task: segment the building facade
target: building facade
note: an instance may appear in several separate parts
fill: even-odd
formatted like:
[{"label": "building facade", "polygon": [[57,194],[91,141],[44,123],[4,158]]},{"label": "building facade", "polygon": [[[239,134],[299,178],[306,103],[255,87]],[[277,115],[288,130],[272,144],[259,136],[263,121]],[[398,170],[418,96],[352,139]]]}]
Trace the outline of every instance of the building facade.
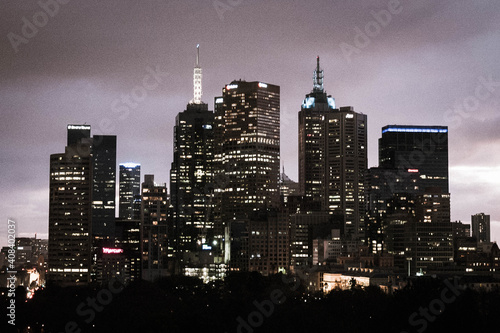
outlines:
[{"label": "building facade", "polygon": [[231,82],[223,88],[221,97],[215,98],[214,145],[215,157],[214,161],[215,171],[215,202],[216,208],[214,217],[216,233],[224,235],[224,262],[230,262],[231,269],[244,270],[248,265],[248,223],[250,215],[263,208],[277,208],[280,203],[279,185],[280,153],[280,87],[262,82],[248,82],[240,80]]},{"label": "building facade", "polygon": [[318,56],[313,81],[313,91],[304,98],[299,116],[299,177],[300,191],[311,210],[324,211],[343,219],[342,233],[343,237],[355,240],[364,240],[365,219],[365,187],[364,183],[367,166],[367,115],[355,112],[352,107],[346,107],[336,108],[335,100],[325,92],[323,85],[323,72],[320,68]]},{"label": "building facade", "polygon": [[480,213],[471,216],[472,236],[476,238],[478,243],[490,243],[490,215],[485,215],[484,213]]},{"label": "building facade", "polygon": [[141,260],[142,266],[142,279],[149,281],[153,281],[159,278],[167,276],[173,271],[173,248],[169,241],[171,239],[172,227],[168,223],[168,207],[169,207],[166,184],[158,184],[154,182],[154,175],[145,175],[145,179],[142,184],[141,213],[141,250],[142,256]]},{"label": "building facade", "polygon": [[227,177],[227,182],[221,187],[223,203],[223,214],[225,219],[244,218],[261,207],[279,206],[280,132],[280,90],[279,86],[261,82],[234,81],[224,87],[222,96],[215,98],[215,109],[219,134],[216,137],[219,153],[217,157],[219,165]]},{"label": "building facade", "polygon": [[65,153],[50,155],[49,222],[49,235],[48,282],[63,285],[87,285],[91,280],[92,214],[91,196],[93,192],[92,179],[93,162],[91,152],[91,145],[88,139],[90,134],[90,125],[68,125],[68,145],[65,149]]},{"label": "building facade", "polygon": [[427,126],[389,125],[382,128],[382,136],[379,140],[379,167],[407,171],[419,171],[421,180],[421,189],[424,190],[428,187],[440,187],[443,193],[449,193],[448,158],[448,128],[445,126]]},{"label": "building facade", "polygon": [[140,164],[134,163],[123,163],[119,165],[120,178],[119,183],[119,219],[140,219],[140,199],[141,195],[140,190],[141,168]]}]

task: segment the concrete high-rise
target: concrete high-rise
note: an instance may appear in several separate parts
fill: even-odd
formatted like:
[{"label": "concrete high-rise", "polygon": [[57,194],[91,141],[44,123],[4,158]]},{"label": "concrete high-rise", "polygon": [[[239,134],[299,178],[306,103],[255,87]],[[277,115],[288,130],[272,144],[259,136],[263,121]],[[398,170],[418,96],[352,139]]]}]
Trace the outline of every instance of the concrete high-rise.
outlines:
[{"label": "concrete high-rise", "polygon": [[449,193],[448,168],[448,128],[445,126],[425,126],[389,125],[382,128],[382,136],[379,140],[379,167],[407,171],[420,172],[420,187],[422,191],[429,187],[440,187],[443,193]]},{"label": "concrete high-rise", "polygon": [[141,168],[140,164],[132,163],[124,163],[119,165],[120,178],[119,183],[119,215],[120,219],[140,219],[140,172]]},{"label": "concrete high-rise", "polygon": [[325,92],[323,85],[323,72],[320,68],[318,56],[313,83],[313,91],[305,97],[299,115],[299,182],[301,191],[312,210],[325,211],[343,220],[343,234],[346,239],[363,239],[364,233],[365,198],[365,188],[364,181],[367,168],[367,115],[355,112],[351,106],[336,108],[335,100]]}]

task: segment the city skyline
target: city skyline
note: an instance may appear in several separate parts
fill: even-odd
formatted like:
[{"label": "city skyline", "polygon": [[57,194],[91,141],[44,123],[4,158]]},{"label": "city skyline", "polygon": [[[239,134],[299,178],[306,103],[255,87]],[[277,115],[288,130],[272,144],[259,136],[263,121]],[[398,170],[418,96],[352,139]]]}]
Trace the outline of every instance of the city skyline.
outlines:
[{"label": "city skyline", "polygon": [[[160,183],[169,183],[169,167],[172,160],[172,142],[175,117],[192,97],[192,68],[195,61],[194,46],[200,42],[204,75],[204,98],[213,110],[213,98],[220,95],[220,86],[239,78],[267,82],[281,86],[281,161],[291,178],[298,181],[298,157],[297,140],[298,114],[303,97],[312,89],[310,80],[317,55],[321,57],[325,75],[325,91],[334,97],[339,105],[351,105],[368,116],[368,167],[378,166],[378,141],[383,125],[441,125],[450,127],[450,171],[451,219],[470,223],[470,216],[482,212],[491,215],[492,242],[500,240],[500,210],[494,199],[499,193],[500,158],[493,153],[500,148],[495,130],[500,118],[494,114],[498,107],[500,73],[487,49],[497,47],[498,4],[476,4],[483,10],[475,13],[472,5],[461,1],[451,9],[451,2],[436,4],[401,4],[401,12],[393,15],[390,23],[365,47],[347,57],[340,46],[343,42],[354,46],[357,28],[375,20],[371,10],[378,12],[387,8],[387,2],[381,1],[369,6],[338,4],[340,12],[358,11],[353,22],[342,22],[342,29],[321,35],[330,38],[329,46],[315,38],[304,46],[301,39],[291,42],[291,35],[280,28],[267,38],[255,39],[261,47],[278,45],[267,52],[248,52],[246,43],[226,36],[225,43],[240,46],[233,50],[217,39],[218,35],[201,31],[201,25],[186,34],[182,32],[183,24],[162,26],[158,16],[153,18],[149,29],[171,29],[170,44],[165,50],[151,41],[140,41],[138,32],[120,45],[113,45],[111,36],[100,52],[120,57],[124,64],[112,66],[103,75],[97,70],[109,65],[106,57],[99,63],[99,54],[88,51],[92,61],[80,59],[75,53],[83,46],[70,43],[53,55],[48,47],[69,38],[59,33],[75,16],[70,7],[92,14],[97,7],[83,8],[77,3],[66,4],[27,44],[21,44],[16,54],[7,38],[3,38],[1,68],[6,75],[0,79],[2,105],[3,179],[2,219],[12,218],[19,223],[19,237],[37,234],[47,239],[48,223],[48,187],[49,154],[64,150],[64,135],[68,124],[91,124],[94,135],[117,135],[117,163],[140,162],[142,175],[153,174]],[[265,17],[255,26],[235,27],[236,22],[266,5],[269,10],[264,17],[277,13],[283,17],[301,14],[302,5],[289,6],[282,10],[272,5],[243,3],[223,13],[223,21],[211,3],[198,7],[190,0],[184,5],[171,5],[158,11],[163,13],[192,10],[192,20],[205,14],[210,18],[209,25],[221,32],[231,26],[243,36],[266,31]],[[19,33],[24,17],[41,10],[36,4],[22,11],[8,4],[6,12],[13,16],[1,24],[3,36],[12,31]],[[99,34],[87,23],[68,33],[72,40],[87,30],[90,36],[81,43],[97,46]],[[473,31],[459,25],[456,33],[450,21],[437,22],[431,15],[435,9],[442,19],[446,14],[477,25]],[[470,103],[478,90],[489,95],[474,112],[456,108],[455,103]],[[136,99],[129,108],[121,95],[131,95],[145,90],[147,96]],[[143,13],[149,8],[146,3],[143,7],[121,6],[121,15],[131,15],[134,9]],[[127,32],[110,29],[114,19],[108,16],[107,26],[113,37],[126,36]],[[423,30],[426,23],[439,30],[438,36],[426,37]],[[396,41],[415,34],[417,40],[398,48]],[[447,37],[457,45],[437,46],[438,42]],[[134,50],[127,58],[119,53],[126,50],[125,44]],[[138,16],[131,16],[132,27],[142,24]],[[461,53],[468,44],[477,46],[470,53]],[[413,15],[421,16],[419,21],[402,22]],[[146,42],[149,55],[136,48]],[[318,29],[319,22],[309,24],[305,30]],[[384,54],[384,47],[396,47],[392,53]],[[31,53],[36,53],[39,66],[35,66]],[[310,8],[319,8],[321,2],[313,1]],[[409,51],[417,51],[425,57],[417,57]],[[312,15],[306,11],[300,21]],[[287,43],[278,42],[284,34]],[[445,62],[439,62],[448,55],[452,57]],[[291,50],[297,50],[293,57],[289,55]],[[432,84],[421,86],[428,79]],[[465,17],[471,11],[473,18]],[[488,192],[488,198],[479,197]]]}]

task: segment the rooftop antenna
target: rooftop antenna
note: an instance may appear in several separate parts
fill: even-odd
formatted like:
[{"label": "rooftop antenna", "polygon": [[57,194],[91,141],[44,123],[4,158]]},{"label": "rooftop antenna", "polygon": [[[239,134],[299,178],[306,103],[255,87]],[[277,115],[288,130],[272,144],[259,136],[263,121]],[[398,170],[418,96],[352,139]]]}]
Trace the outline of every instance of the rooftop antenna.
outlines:
[{"label": "rooftop antenna", "polygon": [[202,104],[201,98],[202,94],[202,69],[199,62],[199,55],[200,49],[199,51],[200,46],[201,45],[197,44],[197,50],[196,61],[194,69],[193,79],[194,93],[193,100],[189,103],[192,104]]},{"label": "rooftop antenna", "polygon": [[317,65],[313,78],[313,91],[316,92],[323,92],[324,90],[324,71],[320,69],[320,58],[321,57],[317,56]]}]

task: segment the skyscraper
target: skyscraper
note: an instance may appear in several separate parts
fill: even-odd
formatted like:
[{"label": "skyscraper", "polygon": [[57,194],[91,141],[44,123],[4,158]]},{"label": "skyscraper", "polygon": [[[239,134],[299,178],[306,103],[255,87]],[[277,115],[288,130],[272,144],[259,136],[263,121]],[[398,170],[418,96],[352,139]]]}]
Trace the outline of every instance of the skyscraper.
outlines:
[{"label": "skyscraper", "polygon": [[255,212],[263,208],[277,207],[280,203],[279,190],[280,146],[280,87],[262,82],[248,82],[240,80],[231,82],[223,88],[221,97],[215,98],[214,142],[215,198],[215,211],[214,216],[216,233],[224,234],[224,262],[229,262],[232,270],[248,270],[248,244],[249,218]]},{"label": "skyscraper", "polygon": [[102,240],[112,240],[115,232],[114,228],[115,214],[116,178],[116,136],[106,135],[94,135],[92,139],[92,157],[93,161],[92,180],[92,233],[94,238]]},{"label": "skyscraper", "polygon": [[[116,177],[116,136],[98,135],[90,138],[91,130],[90,125],[67,125],[67,145],[64,154],[57,154],[51,155],[51,194],[49,206],[49,245],[52,259],[49,259],[49,280],[62,284],[79,284],[91,282],[96,273],[95,250],[104,243],[112,245],[114,236]],[[91,187],[87,194],[87,186]],[[73,265],[77,262],[78,268]]]},{"label": "skyscraper", "polygon": [[[198,44],[196,61],[193,78],[194,84],[194,97],[187,106],[185,111],[181,112],[177,115],[174,130],[174,152],[170,172],[171,201],[173,221],[175,229],[175,250],[180,268],[211,264],[203,259],[213,262],[213,253],[216,247],[212,244],[221,242],[222,235],[214,235],[214,222],[213,197],[214,191],[213,177],[214,141],[213,133],[214,113],[208,109],[208,104],[201,101],[201,79],[202,71],[199,60],[199,46]],[[209,247],[212,254],[212,260],[207,256],[202,255]]]},{"label": "skyscraper", "polygon": [[172,270],[172,266],[168,266],[172,264],[172,249],[169,243],[169,235],[172,231],[169,227],[167,218],[168,208],[167,188],[165,184],[158,184],[154,182],[154,175],[145,175],[145,179],[142,185],[141,212],[141,222],[142,232],[141,236],[142,268],[142,278],[149,281],[153,281],[161,277],[167,276]]},{"label": "skyscraper", "polygon": [[363,114],[354,112],[353,107],[342,107],[335,112],[325,115],[325,129],[326,145],[325,150],[326,160],[323,201],[326,208],[331,214],[344,217],[344,238],[363,241],[365,232],[365,180],[367,169],[367,116]]},{"label": "skyscraper", "polygon": [[299,181],[300,191],[310,203],[312,208],[316,210],[327,209],[323,205],[324,186],[326,162],[326,153],[325,148],[326,144],[325,129],[325,115],[334,112],[336,108],[335,99],[329,95],[324,91],[323,78],[323,70],[320,69],[320,60],[317,56],[317,65],[313,79],[313,89],[311,93],[307,95],[303,102],[299,116]]},{"label": "skyscraper", "polygon": [[248,82],[239,80],[232,82],[224,87],[222,97],[215,98],[215,107],[217,132],[216,137],[216,151],[219,165],[227,177],[227,181],[221,189],[223,193],[223,211],[224,219],[229,220],[248,217],[250,213],[266,206],[277,206],[279,202],[280,134],[280,86],[259,82]]},{"label": "skyscraper", "polygon": [[320,68],[319,56],[313,80],[313,91],[304,98],[299,116],[299,177],[300,189],[311,209],[318,211],[327,211],[343,220],[343,235],[351,239],[359,239],[363,237],[364,229],[365,194],[364,179],[367,167],[367,115],[355,112],[352,107],[346,107],[336,108],[335,101],[331,96],[326,94],[323,85],[323,72]]},{"label": "skyscraper", "polygon": [[140,164],[132,163],[124,163],[119,166],[120,173],[119,188],[119,215],[120,219],[140,219],[140,172],[141,168]]},{"label": "skyscraper", "polygon": [[420,173],[421,183],[421,190],[423,191],[428,187],[440,187],[443,193],[449,193],[448,170],[448,128],[445,126],[418,126],[396,125],[389,125],[382,128],[382,136],[379,140],[379,167],[384,168],[397,169],[405,172],[409,170]]},{"label": "skyscraper", "polygon": [[65,149],[65,153],[59,154],[51,154],[50,159],[49,226],[49,257],[48,261],[49,269],[47,278],[49,282],[63,285],[85,285],[91,281],[91,252],[92,240],[91,236],[92,224],[91,196],[92,192],[92,164],[91,146],[89,141],[90,125],[68,125],[68,145]]},{"label": "skyscraper", "polygon": [[485,243],[483,242],[490,243],[490,215],[485,215],[484,213],[480,213],[471,216],[472,233],[472,237],[476,238],[478,243]]}]

